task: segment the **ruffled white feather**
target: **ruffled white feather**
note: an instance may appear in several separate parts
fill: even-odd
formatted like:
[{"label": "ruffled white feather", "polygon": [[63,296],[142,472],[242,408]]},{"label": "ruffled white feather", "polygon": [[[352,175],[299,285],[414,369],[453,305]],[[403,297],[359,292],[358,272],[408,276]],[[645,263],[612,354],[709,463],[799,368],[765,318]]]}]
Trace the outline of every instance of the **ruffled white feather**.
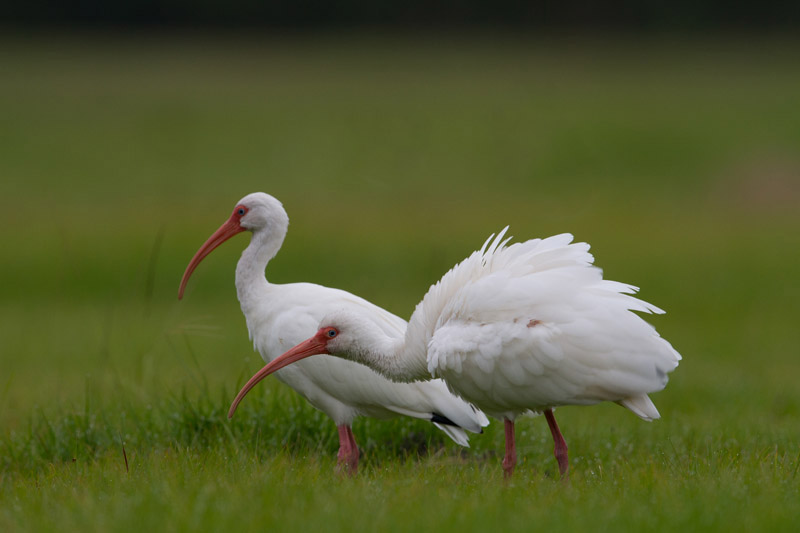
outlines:
[{"label": "ruffled white feather", "polygon": [[657,418],[659,413],[646,395],[665,387],[668,373],[676,367],[681,356],[637,313],[664,313],[661,309],[633,296],[639,289],[631,285],[603,279],[601,270],[595,266],[587,243],[573,243],[569,233],[509,245],[506,227],[434,284],[412,314],[405,337],[405,358],[427,358],[427,367],[432,376],[444,378],[451,390],[496,416],[512,418],[530,409],[535,411],[566,404],[587,404],[614,400],[646,420]]}]

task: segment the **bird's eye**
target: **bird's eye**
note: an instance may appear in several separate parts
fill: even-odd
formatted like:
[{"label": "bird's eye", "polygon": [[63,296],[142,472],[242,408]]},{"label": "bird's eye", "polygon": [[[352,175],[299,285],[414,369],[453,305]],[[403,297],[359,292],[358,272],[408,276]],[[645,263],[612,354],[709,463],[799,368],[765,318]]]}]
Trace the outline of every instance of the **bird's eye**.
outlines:
[{"label": "bird's eye", "polygon": [[238,207],[240,208],[237,208],[236,212],[239,216],[243,216],[245,215],[247,211],[246,208],[242,207]]},{"label": "bird's eye", "polygon": [[327,331],[327,336],[330,338],[332,338],[336,336],[338,332],[334,329],[332,328]]}]

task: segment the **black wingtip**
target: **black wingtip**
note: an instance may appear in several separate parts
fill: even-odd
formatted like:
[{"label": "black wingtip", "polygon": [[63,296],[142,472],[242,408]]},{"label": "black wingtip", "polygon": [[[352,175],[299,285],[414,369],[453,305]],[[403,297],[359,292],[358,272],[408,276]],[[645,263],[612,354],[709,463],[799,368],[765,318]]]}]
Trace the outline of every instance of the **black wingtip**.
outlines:
[{"label": "black wingtip", "polygon": [[432,423],[437,423],[456,427],[460,427],[460,426],[444,416],[434,412],[432,415],[431,419],[430,419]]}]

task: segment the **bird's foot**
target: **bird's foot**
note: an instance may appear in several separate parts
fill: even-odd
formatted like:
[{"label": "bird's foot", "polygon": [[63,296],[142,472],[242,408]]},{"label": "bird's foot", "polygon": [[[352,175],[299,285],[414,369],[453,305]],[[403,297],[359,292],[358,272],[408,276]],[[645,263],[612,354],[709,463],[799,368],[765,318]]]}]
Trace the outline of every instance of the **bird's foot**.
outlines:
[{"label": "bird's foot", "polygon": [[504,472],[504,478],[508,479],[512,477],[515,468],[516,462],[516,457],[511,458],[507,456],[502,460],[502,465]]},{"label": "bird's foot", "polygon": [[562,449],[555,448],[554,454],[558,463],[559,469],[560,474],[562,479],[567,480],[569,479],[569,465],[567,451],[566,446]]},{"label": "bird's foot", "polygon": [[336,471],[340,474],[349,476],[353,476],[357,474],[358,468],[359,453],[358,449],[352,450],[353,451],[340,449],[337,458],[337,462]]},{"label": "bird's foot", "polygon": [[337,456],[337,472],[345,475],[352,476],[356,474],[358,469],[359,451],[352,430],[348,424],[339,424],[337,428],[339,436],[340,447]]}]

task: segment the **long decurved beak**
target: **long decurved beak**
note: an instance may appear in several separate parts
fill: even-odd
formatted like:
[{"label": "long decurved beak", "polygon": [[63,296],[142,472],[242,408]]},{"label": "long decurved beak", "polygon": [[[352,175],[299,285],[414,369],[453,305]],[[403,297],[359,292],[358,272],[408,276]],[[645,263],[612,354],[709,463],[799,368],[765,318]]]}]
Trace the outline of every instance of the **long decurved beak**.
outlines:
[{"label": "long decurved beak", "polygon": [[228,412],[228,418],[232,418],[239,404],[246,394],[259,382],[271,374],[291,364],[308,357],[320,354],[327,354],[326,344],[322,338],[318,335],[315,336],[301,343],[289,350],[266,365],[254,375],[250,379],[236,396]]},{"label": "long decurved beak", "polygon": [[200,248],[191,260],[184,273],[180,284],[178,298],[182,299],[187,282],[192,273],[202,260],[221,244],[233,236],[245,230],[240,224],[238,220],[233,216],[217,229]]}]

